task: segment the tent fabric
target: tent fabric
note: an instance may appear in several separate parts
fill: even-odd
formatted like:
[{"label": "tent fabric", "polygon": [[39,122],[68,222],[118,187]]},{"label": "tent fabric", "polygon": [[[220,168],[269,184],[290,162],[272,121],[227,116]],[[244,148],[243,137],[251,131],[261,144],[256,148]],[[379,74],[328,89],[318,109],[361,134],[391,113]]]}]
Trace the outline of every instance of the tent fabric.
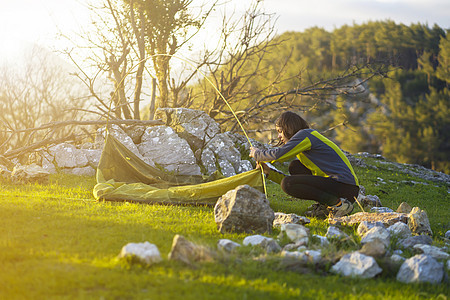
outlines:
[{"label": "tent fabric", "polygon": [[105,145],[99,163],[96,176],[97,182],[93,190],[94,197],[98,200],[119,201],[129,201],[145,203],[158,203],[177,204],[214,205],[219,197],[240,185],[246,184],[263,191],[262,175],[260,170],[253,170],[225,178],[219,175],[214,174],[206,178],[202,176],[191,176],[175,175],[151,166],[146,163],[127,148],[111,135],[107,135]]}]

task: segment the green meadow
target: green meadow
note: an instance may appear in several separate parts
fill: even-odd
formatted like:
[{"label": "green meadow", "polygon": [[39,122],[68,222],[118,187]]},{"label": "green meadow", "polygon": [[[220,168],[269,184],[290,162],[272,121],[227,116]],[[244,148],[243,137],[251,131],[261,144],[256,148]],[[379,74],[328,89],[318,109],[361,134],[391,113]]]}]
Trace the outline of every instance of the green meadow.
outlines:
[{"label": "green meadow", "polygon": [[[331,264],[311,265],[306,268],[293,263],[287,264],[276,255],[263,255],[260,249],[242,246],[236,254],[219,256],[214,263],[199,263],[195,265],[187,265],[167,259],[174,235],[179,234],[195,243],[215,248],[219,239],[226,238],[241,243],[246,234],[222,234],[218,232],[214,219],[213,207],[188,206],[148,205],[120,202],[96,202],[91,194],[96,178],[54,174],[46,184],[30,184],[18,185],[4,180],[0,185],[0,299],[233,299],[447,299],[450,291],[448,281],[438,285],[424,284],[404,284],[396,281],[395,276],[399,266],[391,266],[376,278],[368,280],[342,277],[328,273]],[[355,168],[362,185],[366,186],[366,194],[378,195],[384,205],[395,209],[403,201],[426,210],[434,233],[434,245],[445,246],[443,236],[450,227],[450,219],[448,186],[441,183],[429,182],[401,173],[392,172],[388,167],[367,159],[367,162],[379,168]],[[163,262],[149,267],[117,259],[121,248],[128,243],[146,241],[155,244],[160,250]],[[274,211],[302,214],[312,202],[294,200],[283,194],[277,185],[267,182],[267,195]],[[355,228],[344,228],[353,238],[347,243],[333,243],[322,253],[331,261],[334,256],[357,249]],[[327,228],[326,221],[312,219],[308,226],[312,233],[324,235]],[[270,236],[276,238],[279,232],[275,229]],[[409,181],[424,182],[429,184],[414,184]],[[380,177],[386,183],[380,183]]]}]

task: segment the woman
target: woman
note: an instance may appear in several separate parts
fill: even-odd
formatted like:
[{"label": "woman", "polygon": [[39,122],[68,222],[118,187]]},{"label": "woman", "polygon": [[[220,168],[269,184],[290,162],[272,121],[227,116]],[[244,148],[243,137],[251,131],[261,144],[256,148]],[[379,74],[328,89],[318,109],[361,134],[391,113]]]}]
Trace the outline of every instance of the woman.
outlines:
[{"label": "woman", "polygon": [[[310,128],[307,122],[296,113],[286,111],[276,120],[276,126],[280,147],[264,151],[254,147],[250,147],[250,156],[256,160],[258,168],[262,167],[267,178],[280,184],[283,191],[293,197],[318,201],[307,210],[306,215],[317,217],[326,217],[330,214],[335,217],[347,215],[353,210],[353,204],[359,192],[358,180],[348,159],[339,147],[315,130]],[[296,156],[298,158],[289,164],[289,177],[268,167],[264,162],[283,161]]]}]

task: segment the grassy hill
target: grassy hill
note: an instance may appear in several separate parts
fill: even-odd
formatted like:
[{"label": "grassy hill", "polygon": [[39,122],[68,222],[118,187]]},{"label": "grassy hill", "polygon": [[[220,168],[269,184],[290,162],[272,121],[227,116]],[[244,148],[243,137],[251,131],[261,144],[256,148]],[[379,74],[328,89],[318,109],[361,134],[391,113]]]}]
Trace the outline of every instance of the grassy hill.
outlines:
[{"label": "grassy hill", "polygon": [[[256,259],[261,253],[257,248],[243,247],[233,256],[222,256],[215,262],[189,266],[167,259],[175,234],[181,234],[191,241],[214,248],[219,239],[226,238],[241,243],[245,234],[220,234],[215,226],[213,208],[206,207],[146,205],[129,203],[95,202],[91,191],[95,183],[95,178],[53,174],[48,184],[33,184],[19,185],[4,181],[0,183],[0,263],[2,267],[0,274],[0,299],[264,299],[446,299],[450,291],[447,282],[439,285],[419,284],[402,284],[395,280],[396,270],[384,272],[372,280],[353,279],[338,276],[327,273],[330,266],[312,266],[306,269],[284,264],[271,257]],[[372,158],[360,158],[364,167],[356,166],[355,170],[367,194],[379,196],[383,204],[394,209],[403,201],[425,210],[429,217],[434,236],[434,244],[444,246],[444,233],[450,229],[449,190],[448,182],[424,179],[406,173],[412,166],[400,169],[394,164]],[[148,267],[127,263],[116,258],[122,247],[128,243],[146,241],[157,245],[163,258],[163,263]],[[281,192],[279,186],[268,182],[268,198],[274,211],[302,214],[312,202],[291,199]],[[327,226],[325,221],[312,219],[308,226],[312,233],[325,234]],[[353,243],[334,244],[328,250],[328,255],[350,251],[355,248]],[[357,240],[354,227],[344,229]],[[279,232],[275,229],[272,237],[276,238]]]}]

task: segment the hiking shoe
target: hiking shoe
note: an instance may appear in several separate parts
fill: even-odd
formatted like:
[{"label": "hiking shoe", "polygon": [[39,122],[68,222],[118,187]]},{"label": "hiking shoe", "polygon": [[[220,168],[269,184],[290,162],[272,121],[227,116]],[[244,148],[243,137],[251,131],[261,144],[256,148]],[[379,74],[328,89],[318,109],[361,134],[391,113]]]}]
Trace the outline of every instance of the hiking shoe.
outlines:
[{"label": "hiking shoe", "polygon": [[308,207],[305,213],[305,216],[310,217],[315,217],[320,219],[324,219],[328,217],[329,213],[329,209],[328,206],[319,203],[315,203]]},{"label": "hiking shoe", "polygon": [[340,201],[341,203],[342,204],[329,207],[330,211],[330,216],[333,217],[341,217],[347,215],[351,213],[353,209],[353,204],[345,198],[340,198]]}]

